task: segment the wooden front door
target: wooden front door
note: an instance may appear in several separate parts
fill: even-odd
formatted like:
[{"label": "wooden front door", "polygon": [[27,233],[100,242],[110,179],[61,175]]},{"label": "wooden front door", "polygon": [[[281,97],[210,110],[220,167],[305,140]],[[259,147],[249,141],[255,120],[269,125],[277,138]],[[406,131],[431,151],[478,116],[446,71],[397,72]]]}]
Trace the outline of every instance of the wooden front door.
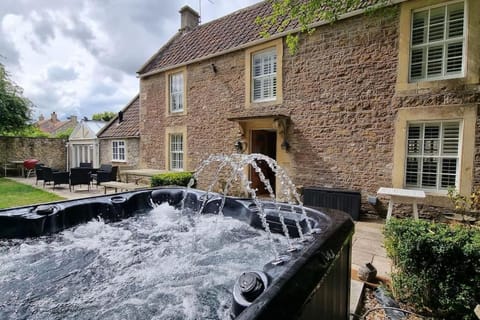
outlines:
[{"label": "wooden front door", "polygon": [[[275,160],[276,158],[276,131],[266,130],[251,130],[251,153],[258,153],[263,154]],[[253,167],[250,167],[250,179],[252,182],[252,187],[258,190],[257,193],[259,195],[268,195],[268,191],[263,183],[260,178],[258,174]],[[275,192],[275,175],[266,162],[261,160],[255,161],[265,176],[265,177],[270,183],[274,192]]]}]

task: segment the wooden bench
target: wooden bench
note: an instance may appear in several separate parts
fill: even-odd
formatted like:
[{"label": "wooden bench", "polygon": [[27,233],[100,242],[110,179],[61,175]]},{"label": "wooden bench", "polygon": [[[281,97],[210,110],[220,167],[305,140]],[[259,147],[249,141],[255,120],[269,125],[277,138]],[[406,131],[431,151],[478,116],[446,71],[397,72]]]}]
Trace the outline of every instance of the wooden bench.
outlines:
[{"label": "wooden bench", "polygon": [[401,203],[411,203],[413,206],[413,214],[414,218],[418,220],[418,211],[417,202],[420,200],[425,199],[426,195],[425,195],[424,191],[417,190],[413,190],[394,188],[386,188],[382,187],[378,189],[377,194],[380,195],[390,196],[390,200],[388,205],[387,220],[391,218],[393,207],[394,202]]},{"label": "wooden bench", "polygon": [[107,188],[114,188],[116,193],[118,189],[126,191],[141,189],[144,189],[149,187],[148,185],[144,185],[132,183],[120,182],[114,181],[111,181],[107,182],[103,182],[99,185],[104,187],[104,194],[106,194]]}]

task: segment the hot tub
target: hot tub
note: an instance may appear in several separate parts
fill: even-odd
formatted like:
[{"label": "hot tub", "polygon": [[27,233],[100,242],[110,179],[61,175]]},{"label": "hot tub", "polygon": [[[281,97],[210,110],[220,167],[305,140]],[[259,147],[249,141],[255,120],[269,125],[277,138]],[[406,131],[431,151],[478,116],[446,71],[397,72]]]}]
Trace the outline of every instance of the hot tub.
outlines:
[{"label": "hot tub", "polygon": [[[351,254],[351,240],[353,232],[353,223],[347,214],[333,209],[304,208],[262,200],[261,205],[271,233],[283,234],[286,227],[294,245],[289,247],[282,245],[278,235],[261,237],[270,239],[279,256],[270,256],[264,265],[244,270],[235,275],[228,281],[230,301],[220,303],[220,308],[229,310],[206,312],[201,317],[222,318],[226,316],[237,319],[349,319],[349,297]],[[201,208],[202,215],[216,215],[240,221],[249,228],[264,229],[257,202],[250,199],[228,197],[193,189],[184,198],[185,188],[157,188],[157,189],[120,193],[113,196],[104,196],[3,210],[0,210],[0,234],[5,262],[9,255],[22,250],[31,250],[31,245],[54,243],[56,235],[76,229],[80,225],[99,218],[108,225],[122,221],[123,225],[128,224],[130,217],[148,215],[158,204],[167,203],[178,211],[183,208],[182,214],[196,220],[195,213]],[[0,316],[9,317],[23,315],[33,319],[40,314],[48,319],[81,318],[70,302],[54,301],[54,311],[30,307],[31,303],[28,299],[40,299],[35,292],[47,295],[53,290],[63,290],[46,284],[47,288],[28,290],[27,298],[11,294],[9,304],[19,304],[7,313],[0,311]],[[118,318],[126,319],[175,318],[175,314],[158,313],[150,304],[126,309],[113,307],[102,313],[84,313],[89,318],[114,319]],[[15,291],[22,282],[15,278],[13,266],[3,273],[9,283],[3,290]],[[69,278],[84,279],[89,275],[79,277],[64,272],[63,276],[55,275],[55,281],[70,284]],[[200,225],[192,222],[193,236],[195,242]],[[156,243],[168,242],[170,237],[163,235],[155,239]],[[194,319],[201,316],[187,313],[177,317]],[[163,283],[148,283],[149,289],[163,287]],[[90,259],[87,253],[85,258],[72,257],[72,263]],[[158,295],[158,305],[170,300],[162,295]],[[130,296],[119,295],[119,299],[125,299],[126,303],[133,303]],[[76,265],[75,272],[81,272],[89,267]],[[35,255],[28,255],[32,266],[36,263]],[[63,263],[60,257],[52,267],[56,268]],[[203,303],[202,298],[194,301],[191,307]],[[220,256],[216,253],[214,258],[200,259],[203,264],[209,259],[215,259]],[[27,272],[25,277],[37,276],[35,272]],[[19,309],[25,309],[25,313],[14,313]],[[136,242],[130,241],[128,246],[134,246]],[[248,261],[241,261],[246,266],[250,266]],[[234,241],[243,241],[243,235]],[[82,287],[81,291],[88,291],[88,287]],[[75,291],[75,287],[69,287],[69,291]],[[161,213],[154,219],[161,219]],[[145,236],[154,237],[147,232]],[[16,276],[21,278],[22,271]],[[186,232],[180,228],[177,232]],[[142,292],[144,288],[135,288]],[[285,227],[280,221],[285,220]]]}]

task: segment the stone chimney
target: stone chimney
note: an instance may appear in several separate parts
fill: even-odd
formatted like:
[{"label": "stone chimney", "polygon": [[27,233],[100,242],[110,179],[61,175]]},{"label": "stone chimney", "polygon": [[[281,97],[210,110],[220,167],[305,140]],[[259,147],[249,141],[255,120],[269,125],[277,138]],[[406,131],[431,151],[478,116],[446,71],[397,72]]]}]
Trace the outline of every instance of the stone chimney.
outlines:
[{"label": "stone chimney", "polygon": [[74,115],[70,116],[70,122],[76,124],[78,123],[77,118],[77,116],[72,116]]},{"label": "stone chimney", "polygon": [[197,12],[187,5],[183,7],[182,7],[179,12],[181,15],[181,26],[180,31],[188,31],[194,28],[199,25],[200,17],[200,16]]},{"label": "stone chimney", "polygon": [[38,121],[44,121],[45,119],[42,113],[39,117]]},{"label": "stone chimney", "polygon": [[55,112],[52,112],[51,115],[51,121],[55,123],[56,122],[58,122],[58,120],[57,116]]}]

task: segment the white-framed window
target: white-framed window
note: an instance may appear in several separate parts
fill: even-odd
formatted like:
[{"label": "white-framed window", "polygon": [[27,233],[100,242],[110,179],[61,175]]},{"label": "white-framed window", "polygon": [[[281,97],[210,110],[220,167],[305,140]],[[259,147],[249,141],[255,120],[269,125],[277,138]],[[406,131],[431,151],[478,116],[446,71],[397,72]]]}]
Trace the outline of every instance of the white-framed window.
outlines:
[{"label": "white-framed window", "polygon": [[458,121],[436,121],[434,122],[416,122],[408,123],[407,142],[406,148],[407,152],[405,170],[405,187],[412,188],[429,189],[439,191],[446,190],[450,187],[456,187],[458,184],[460,158],[460,149],[461,123]]},{"label": "white-framed window", "polygon": [[276,48],[272,48],[252,55],[252,102],[258,102],[274,100],[277,95],[277,59]]},{"label": "white-framed window", "polygon": [[115,140],[117,141],[112,141],[112,161],[126,161],[126,148],[125,141],[119,140]]},{"label": "white-framed window", "polygon": [[171,134],[169,135],[170,165],[170,170],[174,170],[175,171],[179,170],[183,170],[183,135],[181,134]]},{"label": "white-framed window", "polygon": [[411,33],[409,78],[411,82],[427,80],[435,80],[462,77],[464,72],[465,56],[465,27],[466,23],[465,14],[465,5],[464,1],[456,1],[446,3],[441,5],[418,10],[413,12],[412,17]]},{"label": "white-framed window", "polygon": [[169,75],[169,98],[170,112],[173,113],[184,112],[184,79],[183,74],[184,73],[180,72]]}]

